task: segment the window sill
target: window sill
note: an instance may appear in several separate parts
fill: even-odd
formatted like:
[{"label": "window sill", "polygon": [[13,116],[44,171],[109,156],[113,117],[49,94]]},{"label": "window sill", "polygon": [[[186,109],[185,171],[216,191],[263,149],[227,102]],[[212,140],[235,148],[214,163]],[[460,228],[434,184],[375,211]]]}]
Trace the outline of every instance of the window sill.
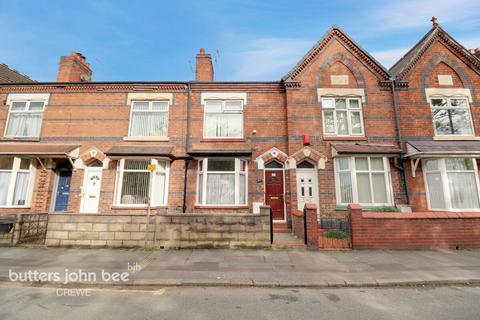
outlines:
[{"label": "window sill", "polygon": [[1,140],[6,141],[15,141],[32,142],[38,142],[40,141],[40,137],[36,138],[37,137],[2,137]]},{"label": "window sill", "polygon": [[323,139],[325,141],[367,141],[367,137],[363,136],[324,136]]},{"label": "window sill", "polygon": [[130,136],[128,137],[124,137],[123,140],[126,141],[153,141],[162,142],[162,141],[166,142],[170,141],[169,137],[144,137],[134,136]]},{"label": "window sill", "polygon": [[243,138],[205,138],[201,140],[199,141],[201,142],[245,142],[247,141]]},{"label": "window sill", "polygon": [[233,205],[232,206],[228,205],[223,206],[207,205],[195,205],[194,208],[197,209],[247,209],[250,207],[247,205],[241,205],[237,206]]},{"label": "window sill", "polygon": [[454,141],[459,140],[457,141],[466,140],[480,140],[480,137],[476,136],[435,136],[434,135],[433,140],[439,140]]},{"label": "window sill", "polygon": [[0,209],[23,209],[21,210],[27,209],[31,209],[31,207],[29,206],[0,206]]},{"label": "window sill", "polygon": [[[120,206],[116,205],[111,207],[112,210],[147,210],[147,206]],[[150,209],[155,210],[160,208],[164,208],[166,206],[151,206]]]}]

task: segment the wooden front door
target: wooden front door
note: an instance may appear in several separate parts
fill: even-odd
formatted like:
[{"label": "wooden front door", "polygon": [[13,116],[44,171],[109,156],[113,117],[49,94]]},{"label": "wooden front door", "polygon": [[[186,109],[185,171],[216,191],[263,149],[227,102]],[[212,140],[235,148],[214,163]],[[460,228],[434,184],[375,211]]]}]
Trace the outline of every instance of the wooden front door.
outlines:
[{"label": "wooden front door", "polygon": [[283,170],[265,170],[265,180],[266,204],[272,208],[272,215],[274,220],[285,220],[284,201],[284,180],[283,176],[284,174]]}]

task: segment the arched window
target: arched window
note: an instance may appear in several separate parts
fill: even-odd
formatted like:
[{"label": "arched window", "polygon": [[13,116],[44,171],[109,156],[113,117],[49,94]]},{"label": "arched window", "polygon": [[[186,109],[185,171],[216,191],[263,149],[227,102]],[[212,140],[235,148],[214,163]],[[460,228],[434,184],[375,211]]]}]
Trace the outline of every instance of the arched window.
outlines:
[{"label": "arched window", "polygon": [[269,162],[265,165],[265,168],[272,169],[282,169],[283,167],[283,165],[278,162],[274,160],[273,160]]},{"label": "arched window", "polygon": [[297,165],[297,168],[304,169],[313,169],[314,167],[314,165],[307,161],[303,161]]}]

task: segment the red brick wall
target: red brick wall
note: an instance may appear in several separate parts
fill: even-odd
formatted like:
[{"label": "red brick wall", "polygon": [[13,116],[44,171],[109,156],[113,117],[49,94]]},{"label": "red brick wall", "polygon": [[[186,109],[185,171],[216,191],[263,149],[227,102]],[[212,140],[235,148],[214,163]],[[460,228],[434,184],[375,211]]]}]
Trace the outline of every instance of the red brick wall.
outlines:
[{"label": "red brick wall", "polygon": [[352,236],[352,244],[354,249],[422,249],[442,247],[447,248],[469,248],[480,247],[480,213],[424,212],[409,213],[379,212],[363,212],[358,205],[350,205]]}]

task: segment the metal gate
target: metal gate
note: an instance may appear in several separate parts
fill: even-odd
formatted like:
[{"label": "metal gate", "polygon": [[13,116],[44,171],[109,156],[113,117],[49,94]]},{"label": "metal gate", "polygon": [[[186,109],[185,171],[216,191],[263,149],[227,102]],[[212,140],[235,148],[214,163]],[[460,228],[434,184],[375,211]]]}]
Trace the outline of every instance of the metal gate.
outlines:
[{"label": "metal gate", "polygon": [[48,213],[35,213],[31,214],[23,214],[19,216],[19,221],[17,222],[19,226],[19,231],[18,244],[27,243],[40,244],[44,244],[46,237],[48,222]]}]

